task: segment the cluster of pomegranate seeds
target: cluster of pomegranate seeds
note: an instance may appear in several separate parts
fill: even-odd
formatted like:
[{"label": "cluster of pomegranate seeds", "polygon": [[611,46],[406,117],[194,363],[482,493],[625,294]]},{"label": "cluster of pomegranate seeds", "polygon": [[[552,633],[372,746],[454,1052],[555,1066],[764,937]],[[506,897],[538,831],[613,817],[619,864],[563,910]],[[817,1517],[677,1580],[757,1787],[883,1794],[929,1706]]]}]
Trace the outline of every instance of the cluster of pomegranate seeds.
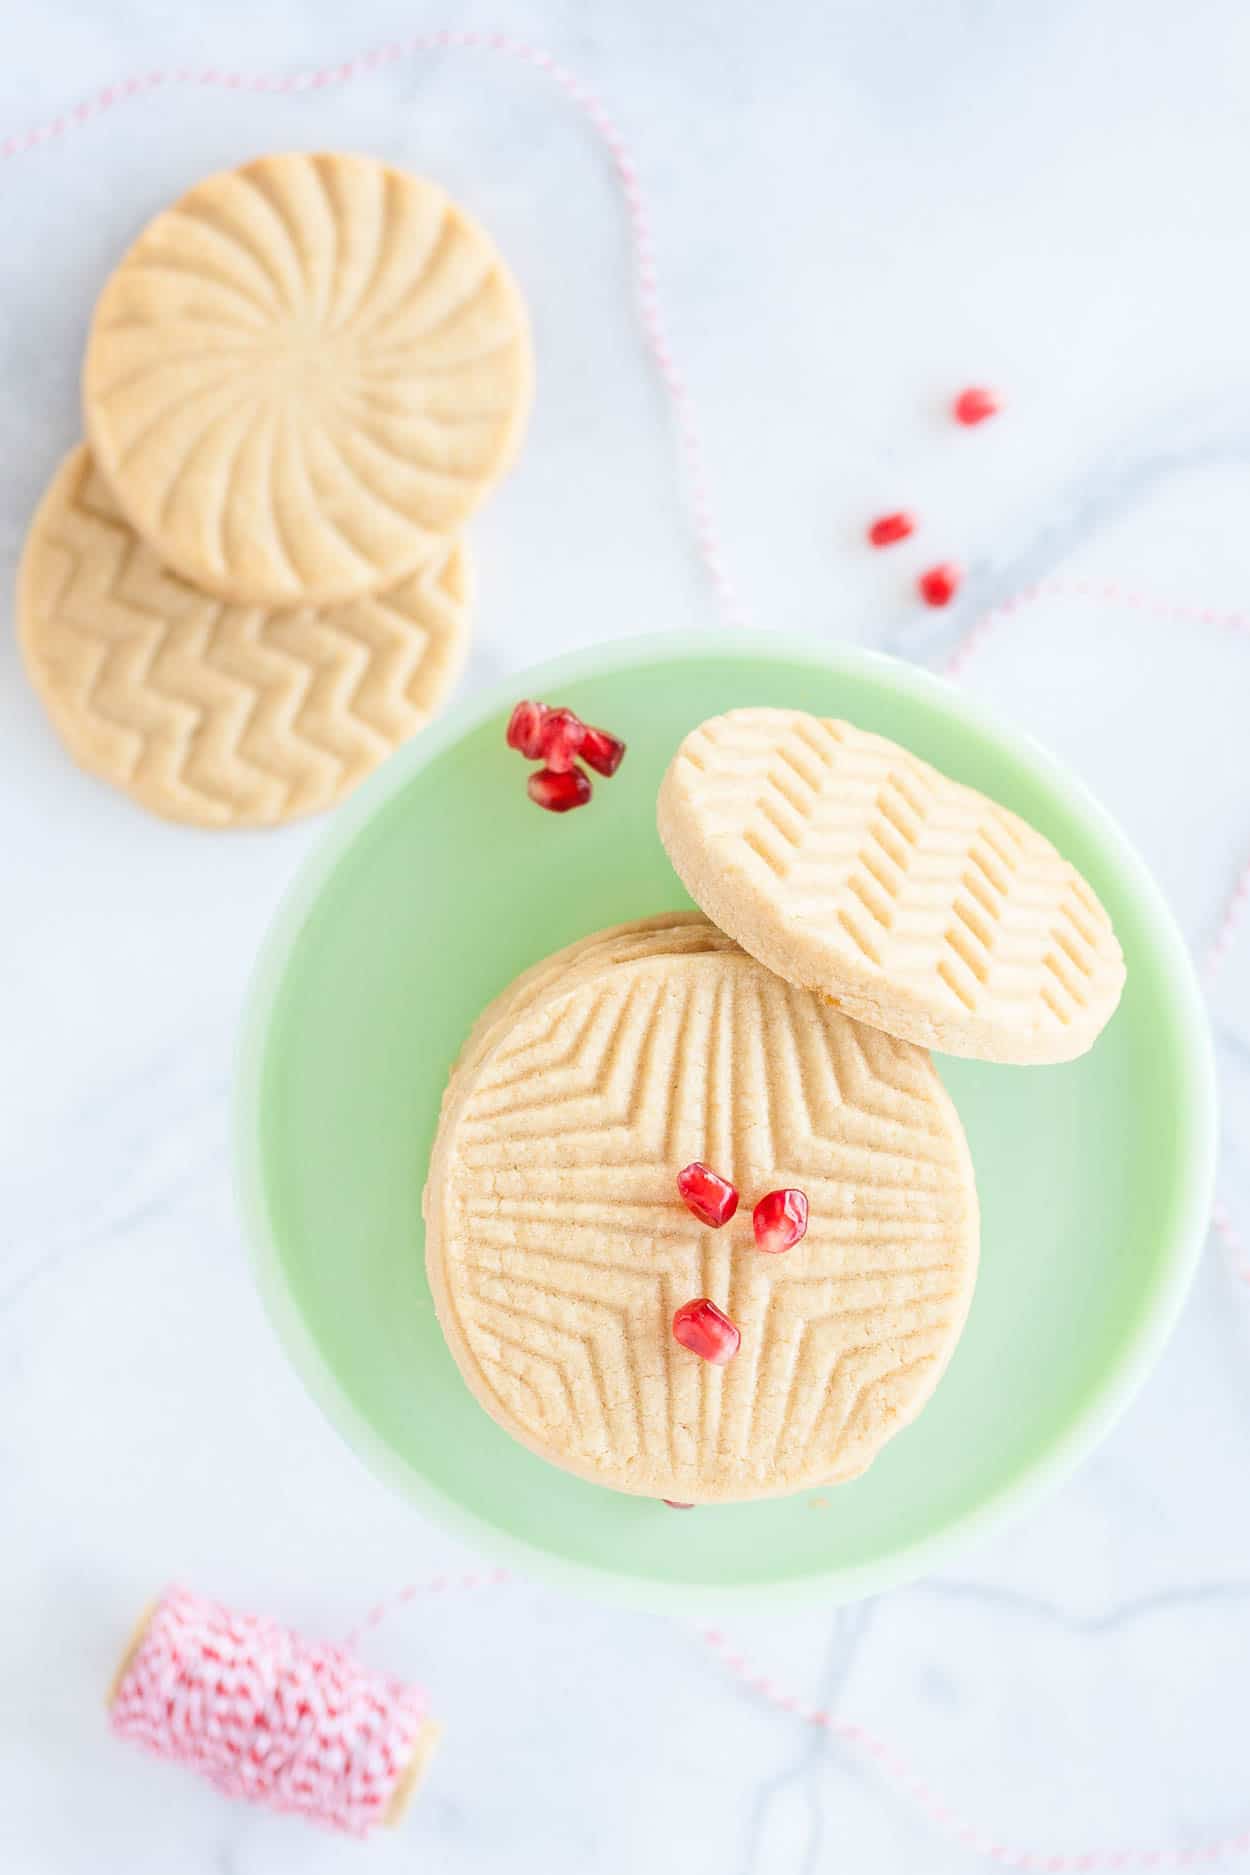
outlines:
[{"label": "cluster of pomegranate seeds", "polygon": [[677,1175],[677,1186],[682,1199],[693,1214],[711,1228],[719,1228],[729,1221],[737,1210],[739,1199],[735,1187],[701,1162],[692,1162]]},{"label": "cluster of pomegranate seeds", "polygon": [[[986,386],[969,386],[960,391],[951,403],[951,413],[956,422],[965,427],[973,427],[996,415],[1002,409],[1002,400],[996,392]],[[961,583],[961,571],[954,563],[946,562],[929,567],[918,576],[916,584],[920,597],[931,607],[944,607],[953,599]],[[905,509],[877,516],[867,527],[867,539],[874,548],[888,547],[911,536],[917,529],[916,517]]]},{"label": "cluster of pomegranate seeds", "polygon": [[[680,1344],[715,1364],[725,1364],[737,1351],[741,1337],[738,1328],[706,1297],[683,1304],[673,1318],[673,1334]],[[776,1255],[792,1248],[807,1232],[809,1208],[805,1194],[796,1188],[783,1188],[767,1193],[753,1208],[753,1229],[758,1249]],[[692,1162],[678,1173],[676,1183],[684,1204],[700,1221],[714,1229],[725,1225],[736,1213],[740,1197],[734,1186],[702,1162]]]},{"label": "cluster of pomegranate seeds", "polygon": [[625,743],[605,730],[584,723],[572,710],[523,699],[515,705],[506,730],[506,744],[529,760],[543,762],[543,767],[529,778],[528,795],[538,806],[560,814],[590,801],[593,787],[579,760],[607,778],[616,773],[626,752]]},{"label": "cluster of pomegranate seeds", "polygon": [[995,392],[985,386],[972,386],[964,389],[958,394],[952,405],[952,414],[958,423],[967,427],[975,426],[998,414],[1001,408],[1001,400]]},{"label": "cluster of pomegranate seeds", "polygon": [[809,1210],[806,1194],[795,1188],[783,1188],[768,1193],[758,1202],[753,1211],[753,1229],[758,1249],[769,1254],[778,1254],[789,1250],[802,1239],[807,1230]]},{"label": "cluster of pomegranate seeds", "polygon": [[872,522],[867,530],[867,537],[872,547],[881,548],[895,544],[911,535],[916,529],[916,519],[910,512],[901,510],[881,516]]},{"label": "cluster of pomegranate seeds", "polygon": [[741,1341],[740,1329],[709,1299],[705,1297],[686,1302],[677,1309],[673,1317],[672,1332],[679,1344],[716,1366],[727,1364],[737,1352]]},{"label": "cluster of pomegranate seeds", "polygon": [[917,589],[924,602],[933,607],[942,607],[950,603],[958,590],[961,580],[960,570],[954,563],[944,562],[931,567],[922,572],[917,579]]}]

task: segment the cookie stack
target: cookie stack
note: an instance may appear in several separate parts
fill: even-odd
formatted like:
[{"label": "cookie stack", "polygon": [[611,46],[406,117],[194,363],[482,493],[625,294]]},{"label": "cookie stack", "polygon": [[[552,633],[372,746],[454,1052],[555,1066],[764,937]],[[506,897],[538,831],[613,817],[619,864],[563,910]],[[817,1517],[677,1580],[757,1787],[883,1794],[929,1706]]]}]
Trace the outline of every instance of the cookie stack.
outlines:
[{"label": "cookie stack", "polygon": [[524,302],[490,239],[433,184],[371,159],[339,154],[274,155],[203,181],[147,226],[107,283],[93,314],[83,376],[86,443],[64,462],[35,516],[19,573],[18,625],[28,672],[74,758],[158,814],[204,826],[268,825],[330,806],[439,707],[466,651],[472,583],[461,531],[517,454],[531,399],[532,355]]},{"label": "cookie stack", "polygon": [[[979,1252],[978,1205],[969,1146],[927,1048],[1003,1063],[1065,1062],[1090,1047],[1118,1004],[1125,966],[1108,917],[1086,882],[1042,836],[1008,811],[877,735],[796,711],[746,708],[700,725],[678,749],[659,792],[659,828],[672,862],[701,912],[666,914],[586,939],[522,976],[481,1018],[451,1075],[426,1185],[427,1265],[439,1318],[466,1381],[495,1420],[545,1459],[605,1486],[687,1504],[762,1498],[855,1478],[930,1398],[956,1346],[971,1301]],[[697,1298],[738,1334],[701,1358],[674,1333],[674,1318]],[[709,1168],[744,1201],[702,1221],[678,1182],[692,1163]],[[752,1224],[751,1206],[789,1192],[805,1197],[806,1228],[778,1240]]]}]

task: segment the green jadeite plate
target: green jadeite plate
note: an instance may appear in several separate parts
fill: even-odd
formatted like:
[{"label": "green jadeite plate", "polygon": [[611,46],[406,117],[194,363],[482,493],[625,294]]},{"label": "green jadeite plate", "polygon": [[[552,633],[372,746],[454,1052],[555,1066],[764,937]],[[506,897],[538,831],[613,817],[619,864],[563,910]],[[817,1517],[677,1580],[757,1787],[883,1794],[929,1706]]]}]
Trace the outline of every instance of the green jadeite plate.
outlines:
[{"label": "green jadeite plate", "polygon": [[[1064,1475],[1103,1434],[1155,1360],[1185,1292],[1208,1218],[1216,1116],[1208,1031],[1189,958],[1156,885],[1110,818],[1054,760],[931,676],[875,654],[771,639],[698,635],[615,644],[538,668],[475,701],[400,752],[338,814],[284,904],[260,960],[244,1029],[236,1108],[241,1196],[260,1286],[288,1351],[324,1411],[374,1471],[481,1550],[535,1572],[665,1605],[704,1605],[710,1594],[861,1596],[919,1574]],[[420,1195],[447,1070],[481,1007],[526,966],[586,932],[688,902],[658,841],[653,813],[658,782],[679,740],[704,717],[747,704],[797,706],[881,732],[1033,821],[1088,876],[1113,917],[1129,966],[1123,1004],[1090,1055],[1064,1068],[1005,1068],[945,1059],[940,1064],[969,1136],[984,1214],[981,1270],[966,1332],[931,1404],[855,1484],[778,1501],[684,1512],[586,1484],[543,1463],[496,1427],[463,1385],[438,1328],[424,1272]],[[561,818],[538,811],[525,796],[526,765],[503,745],[507,712],[522,694],[565,703],[628,740],[627,762],[586,808]]]}]

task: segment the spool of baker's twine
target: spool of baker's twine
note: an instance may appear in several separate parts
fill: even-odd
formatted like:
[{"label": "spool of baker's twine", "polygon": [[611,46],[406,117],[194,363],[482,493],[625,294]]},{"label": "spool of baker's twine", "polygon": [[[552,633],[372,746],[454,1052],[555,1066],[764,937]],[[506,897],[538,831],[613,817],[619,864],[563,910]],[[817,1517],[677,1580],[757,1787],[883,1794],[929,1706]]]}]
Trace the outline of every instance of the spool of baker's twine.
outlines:
[{"label": "spool of baker's twine", "polygon": [[312,1642],[274,1620],[238,1613],[181,1587],[171,1587],[145,1612],[123,1658],[108,1696],[110,1724],[117,1734],[201,1774],[225,1797],[259,1803],[359,1837],[400,1821],[438,1739],[423,1690],[367,1669],[345,1647]]}]

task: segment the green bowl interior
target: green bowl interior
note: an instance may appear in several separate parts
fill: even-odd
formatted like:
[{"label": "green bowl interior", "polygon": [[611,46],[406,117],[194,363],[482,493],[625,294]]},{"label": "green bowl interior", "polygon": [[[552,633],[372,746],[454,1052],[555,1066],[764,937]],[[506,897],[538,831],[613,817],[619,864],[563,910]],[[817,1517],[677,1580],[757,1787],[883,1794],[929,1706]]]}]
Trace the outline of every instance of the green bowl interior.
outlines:
[{"label": "green bowl interior", "polygon": [[[1154,1356],[1179,1302],[1206,1217],[1214,1130],[1208,1038],[1188,961],[1154,885],[1106,816],[1035,746],[991,728],[948,686],[880,657],[747,641],[689,640],[614,647],[528,675],[402,753],[341,813],[280,917],[258,975],[245,1043],[238,1103],[243,1193],[264,1292],[311,1389],[363,1456],[478,1545],[562,1575],[589,1575],[661,1602],[712,1590],[816,1586],[831,1598],[876,1590],[925,1568],[991,1513],[1053,1477],[1093,1442]],[[1092,1053],[1069,1067],[1018,1070],[950,1060],[940,1064],[969,1134],[983,1208],[982,1270],[965,1335],[931,1405],[858,1482],[828,1492],[684,1515],[575,1480],[530,1455],[493,1424],[464,1387],[439,1331],[424,1275],[420,1198],[447,1070],[482,1005],[524,967],[583,933],[687,902],[654,831],[655,790],[675,745],[703,717],[744,703],[800,706],[884,733],[1028,817],[1087,874],[1112,914],[1130,966],[1122,1006]],[[554,696],[628,739],[628,761],[585,811],[556,818],[527,802],[524,763],[502,743],[508,701],[521,693]]]}]

